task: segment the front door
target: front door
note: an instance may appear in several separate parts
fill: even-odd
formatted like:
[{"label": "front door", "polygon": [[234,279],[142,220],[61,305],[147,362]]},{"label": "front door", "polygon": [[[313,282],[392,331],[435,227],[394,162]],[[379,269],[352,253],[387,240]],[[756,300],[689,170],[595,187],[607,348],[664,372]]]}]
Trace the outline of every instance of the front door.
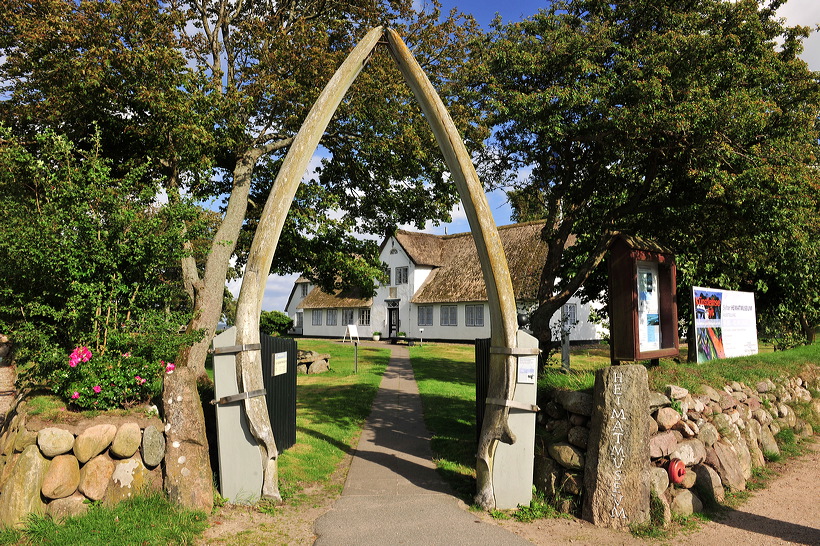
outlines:
[{"label": "front door", "polygon": [[388,308],[388,321],[389,327],[388,338],[396,337],[399,331],[399,308]]}]

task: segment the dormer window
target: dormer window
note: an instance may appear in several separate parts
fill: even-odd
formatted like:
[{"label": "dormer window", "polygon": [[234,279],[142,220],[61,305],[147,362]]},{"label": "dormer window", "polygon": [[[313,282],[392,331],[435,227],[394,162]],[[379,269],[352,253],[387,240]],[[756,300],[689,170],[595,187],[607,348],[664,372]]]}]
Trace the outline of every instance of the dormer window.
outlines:
[{"label": "dormer window", "polygon": [[408,284],[408,273],[409,269],[406,265],[405,267],[396,267],[396,283],[394,283],[398,285],[403,284]]}]

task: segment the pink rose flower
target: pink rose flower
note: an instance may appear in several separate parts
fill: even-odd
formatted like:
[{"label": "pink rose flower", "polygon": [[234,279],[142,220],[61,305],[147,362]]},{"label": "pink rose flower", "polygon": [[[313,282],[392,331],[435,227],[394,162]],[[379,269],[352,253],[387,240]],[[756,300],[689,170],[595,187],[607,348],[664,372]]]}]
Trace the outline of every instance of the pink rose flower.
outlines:
[{"label": "pink rose flower", "polygon": [[71,399],[78,399],[80,397],[80,393],[76,391],[74,391],[71,397]]},{"label": "pink rose flower", "polygon": [[92,390],[96,393],[98,394],[102,391],[101,386],[97,385],[92,388]]},{"label": "pink rose flower", "polygon": [[77,364],[81,362],[88,362],[92,358],[92,354],[90,350],[86,346],[82,346],[74,349],[70,355],[69,362],[70,367],[76,367]]},{"label": "pink rose flower", "polygon": [[145,378],[141,378],[141,376],[137,375],[136,377],[135,375],[135,379],[137,383],[137,384],[141,385],[145,383],[146,381],[146,379]]},{"label": "pink rose flower", "polygon": [[175,370],[175,364],[173,363],[167,363],[165,367],[165,369],[166,373],[170,374],[171,373]]}]

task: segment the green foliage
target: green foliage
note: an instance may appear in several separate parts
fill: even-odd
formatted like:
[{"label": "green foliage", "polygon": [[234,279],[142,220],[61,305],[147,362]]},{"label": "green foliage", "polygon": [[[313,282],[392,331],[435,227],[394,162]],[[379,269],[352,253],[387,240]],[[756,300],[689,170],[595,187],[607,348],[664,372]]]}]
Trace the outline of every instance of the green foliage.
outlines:
[{"label": "green foliage", "polygon": [[[128,379],[145,372],[160,359],[172,360],[180,345],[197,338],[199,333],[178,334],[188,317],[174,308],[184,298],[177,283],[182,244],[178,215],[185,212],[175,207],[154,208],[155,186],[143,184],[140,168],[122,178],[113,178],[107,162],[99,156],[98,141],[89,153],[79,150],[66,140],[47,130],[28,146],[15,139],[7,129],[3,129],[0,147],[0,188],[4,194],[8,217],[0,226],[0,253],[7,258],[0,262],[0,329],[11,335],[24,380],[36,383],[55,381],[54,390],[63,394],[81,390],[82,378],[65,376],[68,354],[75,347],[88,345],[98,357],[85,379],[124,390]],[[135,365],[107,374],[105,369],[119,369],[117,359],[110,356],[131,352]],[[156,389],[155,373],[147,373],[152,389]],[[135,399],[130,393],[123,393],[123,402]]]},{"label": "green foliage", "polygon": [[262,311],[260,315],[260,330],[272,336],[284,336],[293,326],[293,319],[284,313],[275,310],[273,311]]},{"label": "green foliage", "polygon": [[174,506],[161,494],[137,496],[110,508],[92,504],[85,515],[70,517],[60,524],[48,517],[32,516],[20,534],[30,543],[48,545],[81,544],[106,546],[111,544],[140,545],[194,544],[196,539],[208,526],[206,513],[187,510]]},{"label": "green foliage", "polygon": [[[604,272],[593,275],[613,235],[624,231],[646,236],[670,247],[678,256],[679,295],[693,285],[749,290],[759,293],[758,312],[784,331],[809,332],[820,319],[820,275],[817,270],[820,190],[816,183],[817,113],[820,108],[820,83],[798,56],[808,28],[787,28],[768,6],[752,0],[687,2],[560,0],[522,22],[496,26],[478,49],[472,74],[477,96],[494,114],[496,152],[490,179],[513,184],[509,196],[517,220],[545,219],[548,254],[541,276],[542,290],[538,309],[532,317],[535,332],[545,345],[550,340],[548,321],[564,301],[584,283],[584,295],[594,299],[606,286]],[[516,176],[523,168],[530,173],[525,179]],[[681,317],[688,317],[683,297]]]},{"label": "green foliage", "polygon": [[564,515],[559,512],[548,502],[541,496],[536,495],[528,506],[520,506],[513,513],[513,517],[518,521],[524,523],[528,523],[537,519],[554,518],[562,517]]}]

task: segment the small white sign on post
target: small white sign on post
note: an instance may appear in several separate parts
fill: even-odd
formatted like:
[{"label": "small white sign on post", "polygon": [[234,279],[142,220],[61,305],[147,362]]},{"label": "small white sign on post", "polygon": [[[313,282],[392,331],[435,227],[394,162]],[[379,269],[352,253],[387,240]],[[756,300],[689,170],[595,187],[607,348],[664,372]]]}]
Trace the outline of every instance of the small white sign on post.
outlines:
[{"label": "small white sign on post", "polygon": [[536,382],[537,370],[537,363],[538,359],[536,355],[526,356],[519,356],[517,360],[518,364],[518,374],[517,383],[522,384],[533,384]]},{"label": "small white sign on post", "polygon": [[273,364],[272,368],[273,376],[278,376],[287,373],[287,352],[282,352],[280,353],[275,353],[273,356]]},{"label": "small white sign on post", "polygon": [[357,342],[360,341],[358,332],[357,325],[353,324],[348,324],[345,333],[343,337],[343,343],[348,336],[349,336],[352,343],[355,336]]}]

